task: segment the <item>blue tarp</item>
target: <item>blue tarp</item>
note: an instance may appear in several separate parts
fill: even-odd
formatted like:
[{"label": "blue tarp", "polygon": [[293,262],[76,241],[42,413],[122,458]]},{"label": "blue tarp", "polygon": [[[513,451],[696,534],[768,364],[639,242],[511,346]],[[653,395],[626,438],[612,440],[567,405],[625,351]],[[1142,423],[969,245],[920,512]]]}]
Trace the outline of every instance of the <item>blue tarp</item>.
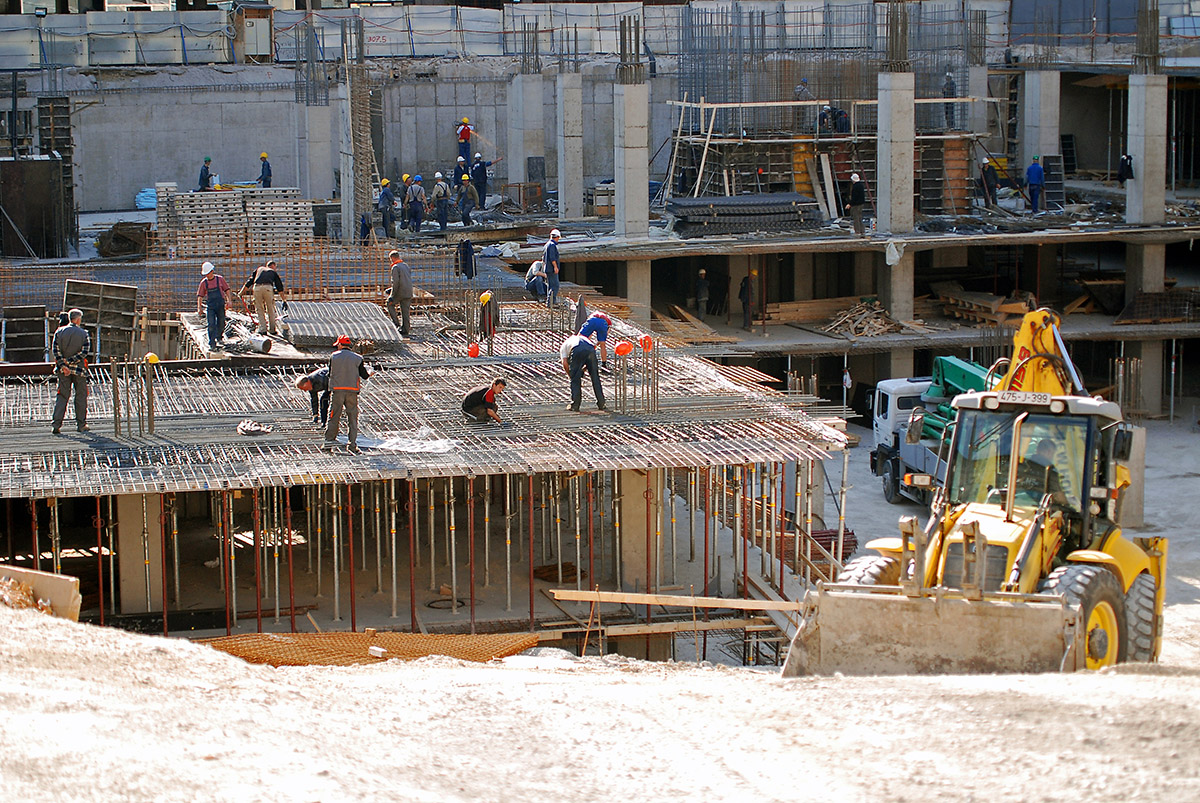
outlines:
[{"label": "blue tarp", "polygon": [[135,199],[135,208],[139,210],[151,210],[156,209],[156,205],[157,197],[155,188],[144,188],[137,192]]}]

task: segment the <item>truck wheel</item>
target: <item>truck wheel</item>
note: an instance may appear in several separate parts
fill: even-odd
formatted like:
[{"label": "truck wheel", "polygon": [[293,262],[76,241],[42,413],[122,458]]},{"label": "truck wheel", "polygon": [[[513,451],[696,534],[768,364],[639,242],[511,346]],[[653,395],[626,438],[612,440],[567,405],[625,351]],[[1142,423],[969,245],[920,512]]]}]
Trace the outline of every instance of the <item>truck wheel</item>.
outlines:
[{"label": "truck wheel", "polygon": [[1055,570],[1048,578],[1043,589],[1045,593],[1064,595],[1070,605],[1080,610],[1085,630],[1086,667],[1093,670],[1125,661],[1127,654],[1126,617],[1124,599],[1119,582],[1113,574],[1103,567],[1089,564],[1070,564]]},{"label": "truck wheel", "polygon": [[1154,577],[1148,573],[1141,573],[1134,581],[1124,598],[1126,631],[1128,638],[1126,660],[1133,662],[1150,662],[1154,660],[1154,646],[1156,638],[1156,583]]},{"label": "truck wheel", "polygon": [[838,583],[861,585],[899,585],[900,573],[900,565],[899,560],[893,557],[877,555],[865,555],[853,559],[845,564],[837,579]]},{"label": "truck wheel", "polygon": [[882,477],[883,494],[885,501],[891,504],[898,504],[901,500],[899,489],[896,462],[890,459],[883,468]]}]

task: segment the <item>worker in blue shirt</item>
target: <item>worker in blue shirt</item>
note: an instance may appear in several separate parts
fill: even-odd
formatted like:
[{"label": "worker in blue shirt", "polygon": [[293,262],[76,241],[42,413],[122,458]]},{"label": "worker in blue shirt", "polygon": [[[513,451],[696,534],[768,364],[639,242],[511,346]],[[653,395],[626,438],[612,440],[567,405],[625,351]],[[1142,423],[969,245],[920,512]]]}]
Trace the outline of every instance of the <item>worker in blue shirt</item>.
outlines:
[{"label": "worker in blue shirt", "polygon": [[210,167],[212,161],[211,157],[206,156],[203,161],[202,167],[199,174],[198,185],[198,191],[209,191],[213,190],[212,183],[213,178]]},{"label": "worker in blue shirt", "polygon": [[607,336],[611,322],[609,318],[604,312],[596,311],[591,314],[580,329],[579,334],[587,339],[594,335],[601,354],[601,366],[607,369],[607,348],[606,344]]},{"label": "worker in blue shirt", "polygon": [[268,159],[268,155],[265,151],[260,154],[261,168],[260,175],[255,182],[265,188],[270,188],[272,185],[272,169]]},{"label": "worker in blue shirt", "polygon": [[1042,166],[1040,165],[1039,156],[1033,155],[1031,163],[1027,169],[1026,174],[1026,183],[1031,202],[1032,213],[1037,214],[1039,211],[1039,201],[1044,185],[1044,171]]},{"label": "worker in blue shirt", "polygon": [[392,238],[395,234],[393,228],[395,220],[395,197],[390,187],[390,179],[384,178],[381,182],[381,191],[377,203],[377,207],[381,212],[383,228],[385,233],[385,237]]},{"label": "worker in blue shirt", "polygon": [[[474,154],[475,160],[471,165],[470,172],[471,180],[475,187],[479,196],[481,210],[486,201],[488,179],[487,168],[495,163],[492,161],[484,161],[480,152]],[[500,161],[499,157],[496,161]]]},{"label": "worker in blue shirt", "polygon": [[560,284],[561,266],[557,244],[561,236],[559,229],[553,229],[547,242],[544,247],[542,258],[547,284],[547,306],[552,308],[556,302]]}]

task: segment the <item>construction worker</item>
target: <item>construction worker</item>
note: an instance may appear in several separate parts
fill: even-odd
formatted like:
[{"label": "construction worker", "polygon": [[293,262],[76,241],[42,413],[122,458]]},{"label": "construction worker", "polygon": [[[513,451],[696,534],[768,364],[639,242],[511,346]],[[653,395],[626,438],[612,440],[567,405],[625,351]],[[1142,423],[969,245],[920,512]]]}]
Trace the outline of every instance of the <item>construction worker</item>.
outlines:
[{"label": "construction worker", "polygon": [[77,432],[89,431],[86,421],[87,415],[87,356],[90,351],[90,334],[81,326],[82,312],[78,309],[73,309],[68,312],[69,323],[58,328],[54,333],[52,346],[55,359],[55,374],[58,380],[56,400],[53,415],[52,434],[59,435],[65,415],[68,399],[74,388],[74,403]]},{"label": "construction worker", "polygon": [[[264,335],[268,333],[268,322],[270,335],[278,335],[277,315],[275,304],[276,293],[282,294],[284,290],[283,282],[277,270],[277,262],[272,259],[258,267],[246,281],[241,289],[241,295],[251,290],[256,314],[258,318],[257,334]],[[287,308],[285,300],[283,305],[285,313]]]},{"label": "construction worker", "polygon": [[407,192],[412,183],[412,178],[408,173],[402,175],[402,185],[400,189],[400,193],[396,196],[399,203],[400,214],[399,217],[399,229],[407,229],[409,226],[409,213],[407,201]]},{"label": "construction worker", "polygon": [[[408,337],[410,328],[410,314],[412,301],[414,294],[410,268],[402,259],[398,251],[391,251],[389,255],[391,262],[390,273],[391,285],[387,292],[386,308],[391,319],[404,337]],[[397,304],[400,306],[402,318],[398,319],[396,311]]]},{"label": "construction worker", "polygon": [[445,181],[441,172],[435,172],[435,184],[431,196],[436,212],[440,230],[444,232],[447,227],[451,192],[449,184]]},{"label": "construction worker", "polygon": [[268,155],[265,151],[260,154],[261,167],[260,176],[256,179],[256,183],[260,185],[264,188],[270,188],[272,185],[272,171],[271,166],[268,160]]},{"label": "construction worker", "polygon": [[1044,186],[1044,170],[1040,163],[1038,155],[1034,155],[1031,162],[1026,171],[1026,181],[1028,192],[1031,202],[1032,213],[1036,215],[1039,211],[1039,202]]},{"label": "construction worker", "polygon": [[[492,161],[484,161],[481,153],[477,152],[473,163],[470,170],[470,175],[479,197],[480,209],[486,203],[488,180],[487,168],[495,163]],[[498,157],[495,162],[501,161]]]},{"label": "construction worker", "polygon": [[742,303],[743,311],[743,329],[747,331],[751,329],[752,312],[756,302],[758,270],[752,269],[749,275],[742,279],[739,290],[739,299]]},{"label": "construction worker", "polygon": [[472,226],[471,211],[479,207],[480,199],[477,190],[468,175],[464,173],[461,177],[456,201],[461,214],[463,226]]},{"label": "construction worker", "polygon": [[329,419],[325,430],[323,450],[329,451],[336,446],[343,408],[347,416],[349,452],[357,453],[361,450],[357,447],[358,428],[358,404],[361,381],[371,377],[363,358],[351,348],[351,338],[343,333],[335,342],[336,351],[331,355],[329,363],[329,387],[332,393]]},{"label": "construction worker", "polygon": [[607,336],[611,322],[610,318],[602,311],[597,311],[591,313],[580,328],[579,334],[588,338],[594,338],[597,342],[600,350],[602,367],[607,368],[607,348],[606,344]]},{"label": "construction worker", "polygon": [[385,178],[381,180],[381,190],[376,206],[380,210],[385,237],[390,238],[394,237],[395,233],[393,228],[395,220],[395,197],[391,189],[389,179]]},{"label": "construction worker", "polygon": [[525,289],[533,295],[535,300],[543,302],[547,293],[546,278],[543,261],[537,260],[532,263],[525,276]]},{"label": "construction worker", "polygon": [[559,229],[553,229],[543,250],[542,259],[547,280],[547,306],[552,308],[556,304],[560,283],[561,267],[557,242],[562,237]]},{"label": "construction worker", "polygon": [[412,182],[407,188],[406,198],[409,214],[410,229],[415,233],[420,231],[423,216],[427,201],[425,190],[421,184],[423,180],[422,176],[418,174],[412,178]]},{"label": "construction worker", "polygon": [[697,311],[702,321],[707,313],[709,297],[709,282],[706,277],[706,270],[702,268],[698,272],[696,283],[696,293]]},{"label": "construction worker", "polygon": [[300,378],[296,383],[296,387],[310,394],[310,402],[314,424],[319,424],[323,427],[327,425],[331,393],[329,389],[329,366],[324,366]]},{"label": "construction worker", "polygon": [[503,423],[499,415],[496,400],[506,387],[506,381],[502,378],[497,378],[489,385],[484,385],[473,388],[465,394],[462,403],[462,409],[468,420],[479,423],[484,423],[490,418],[498,424]]},{"label": "construction worker", "polygon": [[994,166],[989,159],[985,157],[981,161],[981,172],[980,181],[983,188],[985,205],[989,207],[995,206],[997,202],[997,196],[999,181],[998,175]]},{"label": "construction worker", "polygon": [[456,134],[458,146],[459,159],[464,162],[470,153],[471,138],[475,128],[469,122],[469,118],[463,117],[460,124],[456,126]]},{"label": "construction worker", "polygon": [[456,164],[451,172],[449,182],[453,189],[457,190],[461,185],[464,176],[469,170],[466,158],[460,154],[457,158]]},{"label": "construction worker", "polygon": [[214,264],[207,261],[202,264],[202,280],[199,285],[197,296],[197,314],[206,319],[210,352],[220,350],[226,323],[225,311],[229,301],[230,289],[225,279],[215,272]]},{"label": "construction worker", "polygon": [[211,165],[212,161],[211,157],[205,156],[202,166],[200,170],[198,184],[198,191],[213,191],[213,177],[211,171]]},{"label": "construction worker", "polygon": [[860,236],[866,235],[863,220],[863,208],[865,204],[865,185],[858,173],[852,173],[850,177],[852,183],[850,193],[849,201],[845,206],[850,215],[855,233]]},{"label": "construction worker", "polygon": [[605,410],[605,402],[599,375],[594,342],[587,337],[577,334],[565,339],[560,349],[561,365],[570,378],[571,396],[571,404],[566,408],[570,411],[579,412],[581,401],[581,386],[583,370],[587,370],[590,375],[598,410]]}]

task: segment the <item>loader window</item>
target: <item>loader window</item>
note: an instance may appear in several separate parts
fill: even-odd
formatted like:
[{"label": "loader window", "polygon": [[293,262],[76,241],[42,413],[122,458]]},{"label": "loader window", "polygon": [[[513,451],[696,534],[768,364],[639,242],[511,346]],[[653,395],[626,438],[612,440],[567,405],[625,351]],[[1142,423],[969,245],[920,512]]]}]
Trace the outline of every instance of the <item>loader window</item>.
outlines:
[{"label": "loader window", "polygon": [[960,412],[959,430],[947,483],[950,502],[957,504],[974,502],[1002,504],[1006,501],[1010,455],[1015,453],[1019,458],[1013,509],[1032,514],[1045,494],[1051,494],[1053,504],[1062,509],[1080,512],[1086,455],[1088,424],[1086,420],[1041,414],[1028,415],[1020,428],[1019,443],[1012,443],[1017,413],[984,411]]}]

